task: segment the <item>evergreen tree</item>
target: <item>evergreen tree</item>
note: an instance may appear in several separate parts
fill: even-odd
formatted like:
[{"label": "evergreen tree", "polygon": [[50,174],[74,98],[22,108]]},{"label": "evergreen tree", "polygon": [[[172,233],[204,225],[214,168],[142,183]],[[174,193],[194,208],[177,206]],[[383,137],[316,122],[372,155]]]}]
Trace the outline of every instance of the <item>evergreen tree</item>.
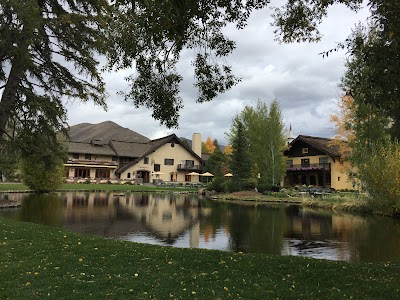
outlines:
[{"label": "evergreen tree", "polygon": [[[105,37],[104,22],[109,6],[107,0],[93,1],[83,1],[79,0],[69,1],[35,1],[5,0],[0,2],[0,83],[4,83],[0,103],[0,133],[2,137],[6,132],[6,125],[11,117],[18,117],[19,113],[26,112],[32,115],[42,115],[46,118],[51,118],[58,121],[52,124],[61,130],[66,126],[62,97],[66,96],[74,99],[91,100],[105,107],[105,91],[100,72],[97,68],[98,63],[94,57],[96,53],[104,53],[103,44]],[[52,109],[43,108],[43,105],[47,107],[52,107]],[[26,117],[24,122],[31,122]],[[50,112],[56,115],[45,115]]]},{"label": "evergreen tree", "polygon": [[249,187],[249,181],[252,177],[252,164],[249,149],[249,142],[247,137],[245,133],[245,128],[242,122],[238,116],[233,121],[231,128],[231,138],[230,142],[232,146],[232,154],[230,162],[230,169],[234,176],[232,178],[232,184],[231,188],[234,190],[241,190]]}]

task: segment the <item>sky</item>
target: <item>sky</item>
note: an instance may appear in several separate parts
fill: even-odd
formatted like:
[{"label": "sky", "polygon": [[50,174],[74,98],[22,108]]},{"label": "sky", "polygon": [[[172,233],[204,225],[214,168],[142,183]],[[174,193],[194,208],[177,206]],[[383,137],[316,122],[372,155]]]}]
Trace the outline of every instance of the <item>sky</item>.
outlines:
[{"label": "sky", "polygon": [[328,16],[320,26],[319,29],[323,36],[320,43],[281,44],[275,40],[274,29],[271,25],[270,8],[255,12],[251,16],[246,29],[238,30],[233,26],[226,27],[226,34],[238,44],[233,54],[227,58],[227,62],[232,66],[234,74],[241,78],[241,82],[209,103],[195,103],[196,91],[193,87],[194,78],[190,63],[194,56],[191,51],[184,51],[177,70],[185,77],[180,87],[184,106],[180,113],[179,128],[168,129],[151,117],[151,111],[145,108],[135,108],[132,103],[126,101],[116,92],[128,90],[128,84],[124,78],[134,73],[134,70],[126,70],[104,74],[108,96],[108,111],[91,103],[69,102],[65,105],[68,111],[68,122],[70,126],[80,123],[90,123],[94,124],[109,120],[139,133],[151,139],[159,138],[174,133],[179,137],[191,138],[193,133],[201,133],[204,142],[208,136],[224,145],[228,144],[226,133],[230,131],[232,119],[243,110],[244,106],[255,106],[259,100],[270,104],[273,100],[277,100],[281,108],[284,125],[288,129],[291,124],[294,136],[303,135],[330,137],[334,136],[334,127],[329,121],[330,115],[337,111],[337,102],[342,92],[339,87],[340,79],[345,71],[346,50],[332,53],[325,59],[319,53],[334,48],[338,42],[344,41],[358,22],[365,22],[369,15],[367,7],[356,13],[341,5],[337,5],[329,9]]}]

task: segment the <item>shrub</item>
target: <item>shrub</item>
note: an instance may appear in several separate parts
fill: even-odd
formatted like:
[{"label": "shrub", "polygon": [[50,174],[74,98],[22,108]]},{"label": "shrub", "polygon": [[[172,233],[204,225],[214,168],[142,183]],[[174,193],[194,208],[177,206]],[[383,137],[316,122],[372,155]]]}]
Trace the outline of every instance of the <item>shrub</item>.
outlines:
[{"label": "shrub", "polygon": [[224,178],[220,177],[215,177],[207,186],[207,190],[213,190],[219,193],[222,192],[226,191],[225,190]]},{"label": "shrub", "polygon": [[392,142],[390,141],[380,147],[376,147],[369,153],[365,153],[363,159],[363,163],[360,167],[360,172],[361,178],[366,186],[367,190],[370,195],[367,199],[367,203],[370,209],[378,213],[386,215],[394,215],[400,213],[400,167],[400,146],[398,142]]},{"label": "shrub", "polygon": [[257,184],[257,180],[253,178],[251,178],[243,180],[241,187],[241,190],[254,190],[256,188]]},{"label": "shrub", "polygon": [[271,189],[271,185],[269,184],[263,183],[259,183],[257,186],[258,191],[261,193],[263,193],[270,190]]},{"label": "shrub", "polygon": [[51,163],[53,164],[48,163],[44,160],[34,159],[21,159],[20,165],[21,175],[23,182],[31,189],[35,191],[42,192],[51,191],[56,189],[60,187],[63,182],[64,169],[62,161],[56,162]]}]

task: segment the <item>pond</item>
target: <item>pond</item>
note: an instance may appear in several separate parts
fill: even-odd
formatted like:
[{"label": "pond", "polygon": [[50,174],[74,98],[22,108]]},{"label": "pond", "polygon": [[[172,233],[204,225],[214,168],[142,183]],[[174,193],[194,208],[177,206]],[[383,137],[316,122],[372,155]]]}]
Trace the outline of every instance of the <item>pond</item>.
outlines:
[{"label": "pond", "polygon": [[264,205],[226,203],[187,194],[150,194],[133,193],[127,194],[70,192],[66,193],[41,195],[27,194],[0,194],[0,199],[21,200],[22,204],[19,208],[1,209],[0,215],[8,218],[60,227],[73,231],[92,234],[104,237],[151,244],[213,249],[238,252],[261,253],[272,255],[292,255],[334,260],[357,262],[377,262],[400,261],[400,220],[373,216],[363,216],[314,210],[302,207],[273,204]]}]

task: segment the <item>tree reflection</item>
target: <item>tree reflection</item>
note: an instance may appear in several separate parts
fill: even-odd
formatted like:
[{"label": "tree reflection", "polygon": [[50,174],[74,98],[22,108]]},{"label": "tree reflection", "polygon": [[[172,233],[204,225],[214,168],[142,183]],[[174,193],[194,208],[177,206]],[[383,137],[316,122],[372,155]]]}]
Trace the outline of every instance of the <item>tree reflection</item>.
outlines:
[{"label": "tree reflection", "polygon": [[47,194],[29,194],[22,202],[19,217],[18,219],[21,221],[32,222],[45,225],[56,226],[61,227],[63,223],[64,217],[64,210],[63,201],[59,195],[52,193]]}]

